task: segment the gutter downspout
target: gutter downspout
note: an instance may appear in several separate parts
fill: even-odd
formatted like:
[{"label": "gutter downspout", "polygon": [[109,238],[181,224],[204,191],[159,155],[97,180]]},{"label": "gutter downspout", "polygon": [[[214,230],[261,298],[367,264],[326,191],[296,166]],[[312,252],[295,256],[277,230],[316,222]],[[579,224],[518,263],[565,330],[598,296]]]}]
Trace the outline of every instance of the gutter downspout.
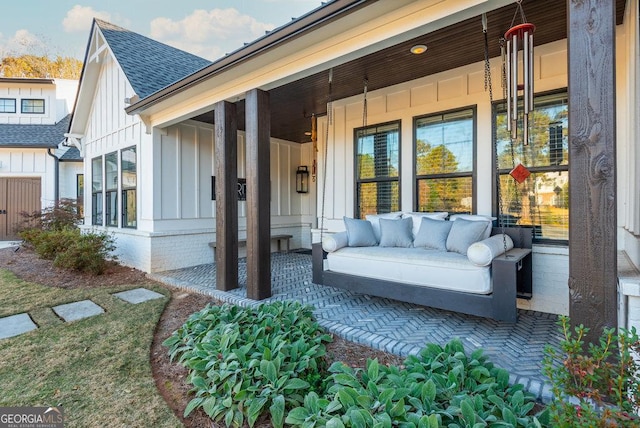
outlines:
[{"label": "gutter downspout", "polygon": [[54,164],[55,162],[55,176],[54,181],[55,185],[55,204],[57,205],[59,202],[59,193],[60,189],[59,182],[59,158],[54,154],[51,152],[51,148],[47,148],[47,154],[55,159]]}]

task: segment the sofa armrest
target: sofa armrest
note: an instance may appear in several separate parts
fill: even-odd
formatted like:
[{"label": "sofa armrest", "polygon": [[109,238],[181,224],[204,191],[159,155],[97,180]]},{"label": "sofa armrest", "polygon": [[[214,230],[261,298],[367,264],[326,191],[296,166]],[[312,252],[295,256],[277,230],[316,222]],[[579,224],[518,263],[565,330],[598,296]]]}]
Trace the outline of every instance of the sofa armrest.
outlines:
[{"label": "sofa armrest", "polygon": [[480,266],[486,266],[490,265],[493,259],[505,252],[505,242],[507,252],[514,247],[513,241],[508,235],[498,234],[472,244],[468,249],[467,254],[468,259],[474,264]]},{"label": "sofa armrest", "polygon": [[329,252],[333,252],[338,250],[341,248],[348,246],[348,236],[346,231],[341,231],[343,232],[338,232],[331,235],[324,236],[322,242],[322,246],[324,251]]}]

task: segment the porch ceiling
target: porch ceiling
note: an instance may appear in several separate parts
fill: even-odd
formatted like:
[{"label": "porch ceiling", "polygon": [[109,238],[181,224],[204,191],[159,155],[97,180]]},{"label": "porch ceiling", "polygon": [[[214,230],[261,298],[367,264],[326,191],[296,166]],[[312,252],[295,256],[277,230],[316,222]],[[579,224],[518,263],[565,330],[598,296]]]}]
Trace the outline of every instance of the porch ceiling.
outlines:
[{"label": "porch ceiling", "polygon": [[[336,100],[363,93],[363,80],[368,79],[368,90],[372,91],[484,60],[484,41],[480,16],[478,16],[337,66],[333,67],[332,99]],[[329,69],[270,90],[271,114],[271,133],[273,137],[301,143],[311,141],[304,133],[310,130],[310,117],[314,112],[318,116],[325,115],[328,96],[328,81]],[[535,45],[541,45],[567,38],[567,2],[558,0],[523,0],[523,6],[527,20],[536,25]],[[511,24],[516,8],[515,4],[487,13],[490,57],[494,58],[500,55],[499,40]],[[616,0],[616,25],[622,24],[626,0]],[[424,55],[412,55],[409,49],[416,44],[426,44],[429,48]],[[244,100],[237,102],[239,128],[244,130]],[[213,111],[194,117],[195,120],[213,123]],[[515,23],[521,23],[518,15]]]}]

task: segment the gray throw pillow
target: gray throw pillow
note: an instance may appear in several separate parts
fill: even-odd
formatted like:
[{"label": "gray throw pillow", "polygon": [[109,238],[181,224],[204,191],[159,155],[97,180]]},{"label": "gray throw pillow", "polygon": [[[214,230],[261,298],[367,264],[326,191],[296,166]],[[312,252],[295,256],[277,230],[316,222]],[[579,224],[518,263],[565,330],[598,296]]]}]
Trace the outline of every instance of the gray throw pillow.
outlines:
[{"label": "gray throw pillow", "polygon": [[396,220],[380,218],[380,226],[381,236],[379,246],[382,247],[413,247],[412,225],[412,221],[410,218],[400,219],[394,219]]},{"label": "gray throw pillow", "polygon": [[442,220],[435,220],[424,216],[421,220],[421,224],[415,239],[414,242],[414,247],[421,247],[445,251],[447,250],[446,245],[448,236],[454,222]]},{"label": "gray throw pillow", "polygon": [[473,221],[461,219],[454,220],[446,242],[446,250],[456,252],[466,256],[470,245],[483,239],[489,221]]},{"label": "gray throw pillow", "polygon": [[377,246],[377,241],[374,234],[373,228],[370,222],[365,220],[349,218],[345,216],[343,217],[348,237],[348,246],[353,247]]}]

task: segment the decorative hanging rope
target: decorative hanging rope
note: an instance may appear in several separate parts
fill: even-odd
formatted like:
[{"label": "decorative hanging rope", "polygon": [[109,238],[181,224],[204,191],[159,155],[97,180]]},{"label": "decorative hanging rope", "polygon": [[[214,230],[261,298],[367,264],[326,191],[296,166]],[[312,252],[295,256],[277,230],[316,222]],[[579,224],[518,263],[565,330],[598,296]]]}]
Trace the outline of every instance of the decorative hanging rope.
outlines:
[{"label": "decorative hanging rope", "polygon": [[332,67],[329,71],[328,82],[327,109],[327,122],[325,128],[324,153],[323,164],[322,204],[320,226],[320,242],[322,242],[324,233],[325,207],[326,203],[326,187],[327,175],[328,153],[329,132],[329,128],[333,121],[332,108],[332,89],[333,71]]}]

